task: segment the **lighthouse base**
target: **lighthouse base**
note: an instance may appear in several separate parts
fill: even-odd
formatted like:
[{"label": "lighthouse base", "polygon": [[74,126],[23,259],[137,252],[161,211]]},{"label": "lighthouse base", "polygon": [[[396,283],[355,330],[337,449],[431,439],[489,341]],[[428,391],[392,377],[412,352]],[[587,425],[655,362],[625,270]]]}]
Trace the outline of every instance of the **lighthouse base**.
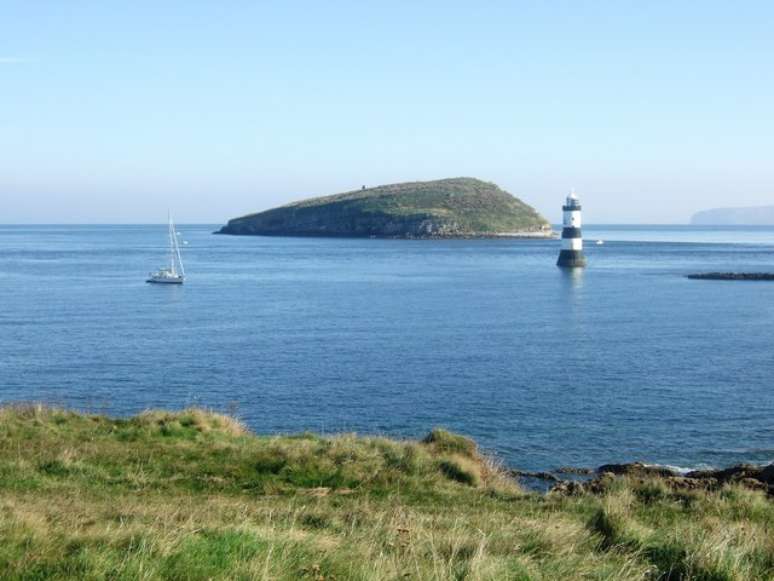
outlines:
[{"label": "lighthouse base", "polygon": [[561,250],[557,263],[557,266],[565,268],[581,268],[587,266],[587,261],[584,253],[580,250]]}]

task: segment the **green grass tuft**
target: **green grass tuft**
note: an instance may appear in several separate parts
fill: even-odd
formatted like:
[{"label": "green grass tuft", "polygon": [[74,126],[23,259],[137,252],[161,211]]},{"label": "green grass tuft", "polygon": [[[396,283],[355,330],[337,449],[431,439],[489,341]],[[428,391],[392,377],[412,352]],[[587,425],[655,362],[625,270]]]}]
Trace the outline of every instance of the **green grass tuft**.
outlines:
[{"label": "green grass tuft", "polygon": [[437,450],[441,452],[460,454],[469,457],[474,457],[477,453],[477,446],[474,441],[466,437],[452,433],[440,428],[434,428],[421,442],[425,444],[431,445]]}]

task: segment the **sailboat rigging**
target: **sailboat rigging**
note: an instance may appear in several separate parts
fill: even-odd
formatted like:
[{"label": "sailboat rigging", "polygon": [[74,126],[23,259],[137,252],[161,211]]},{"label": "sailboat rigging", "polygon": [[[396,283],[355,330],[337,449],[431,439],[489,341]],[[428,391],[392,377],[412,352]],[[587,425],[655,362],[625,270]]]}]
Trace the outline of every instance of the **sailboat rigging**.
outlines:
[{"label": "sailboat rigging", "polygon": [[169,241],[168,266],[161,267],[158,271],[150,274],[146,282],[150,283],[169,284],[183,284],[185,276],[179,245],[177,233],[171,215],[168,218],[168,233]]}]

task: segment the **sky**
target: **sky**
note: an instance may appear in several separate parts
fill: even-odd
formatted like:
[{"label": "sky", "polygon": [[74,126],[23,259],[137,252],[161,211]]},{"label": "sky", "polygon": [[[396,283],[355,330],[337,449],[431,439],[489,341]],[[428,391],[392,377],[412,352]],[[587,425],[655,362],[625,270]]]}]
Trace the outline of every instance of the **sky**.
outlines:
[{"label": "sky", "polygon": [[202,0],[133,2],[0,0],[0,223],[163,223],[169,207],[179,223],[220,223],[229,218],[307,197],[396,182],[468,176],[494,182],[558,222],[564,197],[573,186],[583,200],[586,223],[686,223],[693,212],[712,207],[774,204],[774,2],[655,1],[443,1],[325,2]]}]

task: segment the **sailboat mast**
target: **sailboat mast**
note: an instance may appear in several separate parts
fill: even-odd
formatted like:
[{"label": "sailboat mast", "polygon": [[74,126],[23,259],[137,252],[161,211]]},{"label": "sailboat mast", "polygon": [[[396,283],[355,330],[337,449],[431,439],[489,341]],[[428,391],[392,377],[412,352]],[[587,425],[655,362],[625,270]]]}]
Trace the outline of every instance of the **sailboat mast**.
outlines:
[{"label": "sailboat mast", "polygon": [[174,274],[176,274],[175,253],[176,242],[175,237],[174,226],[170,215],[168,212],[168,225],[169,247],[169,255],[170,271]]},{"label": "sailboat mast", "polygon": [[173,231],[174,249],[178,264],[179,264],[180,274],[181,276],[185,276],[185,273],[182,260],[181,255],[178,238],[173,224]]}]

